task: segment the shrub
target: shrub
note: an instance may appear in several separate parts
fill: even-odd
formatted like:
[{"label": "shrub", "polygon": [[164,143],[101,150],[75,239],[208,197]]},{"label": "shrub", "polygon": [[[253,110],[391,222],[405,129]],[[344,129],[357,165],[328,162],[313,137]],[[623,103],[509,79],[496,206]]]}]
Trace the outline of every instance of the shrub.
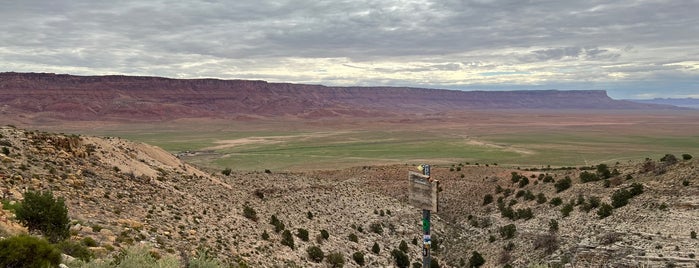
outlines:
[{"label": "shrub", "polygon": [[430,263],[429,267],[432,268],[440,268],[441,266],[439,264],[438,260],[436,258],[432,257],[430,260]]},{"label": "shrub", "polygon": [[264,240],[268,240],[270,236],[269,235],[266,231],[267,230],[264,230],[261,236],[262,239]]},{"label": "shrub", "polygon": [[402,239],[399,245],[399,249],[403,252],[407,253],[409,248],[408,247],[407,243],[403,240]]},{"label": "shrub", "polygon": [[516,233],[516,227],[514,224],[510,224],[499,228],[500,235],[505,239],[510,239],[514,237]]},{"label": "shrub", "polygon": [[562,199],[558,197],[554,197],[556,198],[552,198],[549,203],[554,206],[558,206],[562,204]]},{"label": "shrub", "polygon": [[4,155],[9,156],[10,152],[9,148],[5,147],[2,147],[2,152]]},{"label": "shrub", "polygon": [[565,191],[566,189],[570,188],[572,184],[572,180],[567,176],[565,178],[558,181],[554,183],[554,186],[556,189],[557,194],[559,192]]},{"label": "shrub", "polygon": [[336,252],[329,254],[326,259],[326,260],[331,266],[332,267],[339,267],[337,268],[343,267],[345,262],[343,254],[339,252]]},{"label": "shrub", "polygon": [[485,264],[485,260],[481,255],[481,254],[476,251],[473,251],[472,255],[469,259],[469,267],[480,267]]},{"label": "shrub", "polygon": [[375,242],[372,247],[372,249],[371,249],[374,254],[379,254],[380,252],[380,246]]},{"label": "shrub", "polygon": [[316,246],[312,246],[308,248],[307,248],[306,252],[311,260],[318,263],[322,262],[324,255],[323,251],[318,247]]},{"label": "shrub", "polygon": [[327,231],[323,229],[323,230],[320,231],[321,235],[322,238],[326,240],[329,238],[329,234],[328,231]]},{"label": "shrub", "polygon": [[61,261],[61,252],[57,249],[50,245],[48,241],[36,237],[25,235],[19,235],[0,240],[0,267],[57,267]]},{"label": "shrub", "polygon": [[539,193],[536,197],[537,203],[539,204],[543,204],[547,202],[547,199],[543,193]]},{"label": "shrub", "polygon": [[551,219],[549,222],[549,231],[552,232],[557,232],[559,228],[558,222],[554,219]]},{"label": "shrub", "polygon": [[355,252],[352,256],[353,260],[360,266],[363,266],[365,264],[364,255],[362,252]]},{"label": "shrub", "polygon": [[525,208],[527,209],[517,209],[516,216],[517,219],[521,219],[528,220],[532,218],[533,218],[533,214],[530,208]]},{"label": "shrub", "polygon": [[597,212],[597,214],[601,220],[602,219],[605,218],[611,215],[612,215],[613,209],[614,208],[610,205],[606,203],[602,203],[599,208]]},{"label": "shrub", "polygon": [[55,243],[70,236],[69,229],[69,223],[68,212],[64,202],[63,198],[55,199],[51,191],[41,192],[27,191],[24,196],[24,200],[16,209],[16,217],[19,222],[31,231],[37,230],[41,232],[50,242]]},{"label": "shrub", "polygon": [[278,233],[284,230],[285,228],[284,224],[275,216],[277,215],[272,215],[270,220],[270,224],[272,224],[275,228],[275,232]]},{"label": "shrub", "polygon": [[68,240],[64,240],[55,245],[60,251],[66,254],[81,260],[81,261],[88,262],[95,257],[91,250],[84,245],[79,243]]},{"label": "shrub", "polygon": [[353,242],[358,243],[358,238],[356,234],[352,233],[348,236],[348,239]]},{"label": "shrub", "polygon": [[558,250],[558,240],[555,234],[549,233],[545,234],[541,234],[537,236],[534,240],[533,245],[535,250],[538,249],[542,248],[544,249],[544,253],[548,255],[552,254],[557,248]]},{"label": "shrub", "polygon": [[523,176],[519,181],[519,187],[522,188],[529,184],[529,181],[527,177]]},{"label": "shrub", "polygon": [[486,194],[484,197],[482,205],[486,205],[492,203],[493,201],[493,196],[490,194]]},{"label": "shrub", "polygon": [[685,179],[684,181],[683,179],[682,185],[685,186],[689,186],[690,182],[689,181]]},{"label": "shrub", "polygon": [[243,213],[245,217],[252,220],[256,222],[258,219],[257,215],[255,210],[246,203],[244,206]]},{"label": "shrub", "polygon": [[82,244],[88,247],[97,247],[98,245],[98,243],[91,237],[86,237],[82,239]]},{"label": "shrub", "polygon": [[308,211],[310,212],[307,212],[307,218],[309,219],[313,219],[313,215],[314,216],[312,212]]},{"label": "shrub", "polygon": [[[193,258],[189,260],[187,267],[194,268],[215,268],[222,267],[222,263],[219,260],[212,256],[210,256],[207,250],[198,250],[197,255]],[[164,267],[161,265],[153,265],[150,267]]]},{"label": "shrub", "polygon": [[580,179],[582,183],[597,181],[599,180],[599,178],[597,174],[586,171],[582,171],[584,172],[580,173]]},{"label": "shrub", "polygon": [[381,223],[375,222],[370,225],[370,230],[375,233],[380,234],[384,233],[383,232],[383,228]]},{"label": "shrub", "polygon": [[611,173],[607,165],[605,164],[600,164],[598,165],[597,166],[597,175],[603,179],[607,179],[611,177]]},{"label": "shrub", "polygon": [[677,162],[678,161],[676,157],[672,154],[667,154],[661,158],[660,161],[669,164],[673,164]]},{"label": "shrub", "polygon": [[697,239],[697,233],[695,231],[691,231],[690,234],[690,238],[693,239]]},{"label": "shrub", "polygon": [[292,249],[294,249],[295,248],[293,236],[289,230],[284,230],[282,233],[282,237],[281,244],[289,247]]},{"label": "shrub", "polygon": [[688,154],[683,154],[682,156],[683,160],[689,160],[693,158],[692,155]]},{"label": "shrub", "polygon": [[620,189],[622,190],[618,190],[613,193],[611,199],[612,199],[612,203],[611,205],[615,208],[619,208],[624,206],[628,204],[628,198],[629,200],[632,196],[630,192],[624,189]]},{"label": "shrub", "polygon": [[643,193],[643,185],[639,183],[632,183],[630,192],[631,196],[635,196],[639,195]]},{"label": "shrub", "polygon": [[571,211],[572,213],[574,205],[570,203],[567,204],[562,207],[564,208],[561,208],[562,217],[568,217]]},{"label": "shrub", "polygon": [[303,241],[309,241],[309,235],[308,230],[302,228],[298,228],[297,231],[297,237],[298,237]]},{"label": "shrub", "polygon": [[391,254],[394,258],[397,267],[408,267],[410,264],[409,257],[403,252],[397,249],[394,249],[391,253]]},{"label": "shrub", "polygon": [[232,170],[229,168],[227,168],[223,170],[222,169],[221,173],[226,176],[229,176],[231,174]]}]

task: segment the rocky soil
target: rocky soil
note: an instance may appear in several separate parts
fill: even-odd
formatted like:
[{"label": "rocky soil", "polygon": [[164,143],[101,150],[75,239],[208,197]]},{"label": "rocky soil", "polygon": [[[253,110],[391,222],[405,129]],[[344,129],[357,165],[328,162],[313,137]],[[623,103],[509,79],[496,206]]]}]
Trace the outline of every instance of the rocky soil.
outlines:
[{"label": "rocky soil", "polygon": [[[72,239],[93,237],[99,244],[92,249],[100,258],[115,254],[120,248],[142,243],[150,245],[163,254],[175,254],[184,259],[190,258],[198,248],[206,248],[233,265],[246,264],[255,267],[325,267],[327,263],[315,263],[309,259],[306,249],[316,244],[326,253],[339,252],[344,256],[346,267],[357,267],[350,255],[362,251],[369,267],[392,266],[394,262],[389,252],[406,240],[411,262],[420,261],[420,247],[411,242],[421,238],[420,211],[407,204],[407,173],[415,168],[409,165],[358,167],[349,169],[298,173],[258,172],[233,172],[227,176],[218,171],[201,170],[158,148],[117,138],[56,134],[2,127],[0,131],[0,146],[8,149],[0,154],[0,187],[5,201],[19,201],[24,190],[52,190],[55,195],[65,198],[70,213]],[[559,168],[506,167],[489,164],[464,163],[433,167],[432,176],[441,182],[440,210],[433,218],[434,255],[443,267],[463,267],[474,250],[482,254],[488,267],[500,267],[508,264],[518,268],[542,263],[560,267],[699,267],[699,240],[689,237],[692,231],[699,232],[699,162],[679,158],[676,162],[653,159],[609,164],[609,170],[616,170],[609,179],[583,183],[579,179],[581,171],[595,172],[595,167]],[[597,214],[598,208],[585,209],[595,197],[602,203],[611,203],[614,192],[641,184],[644,192],[629,199],[627,205],[614,209],[610,216],[601,219]],[[274,214],[293,235],[301,229],[309,232],[308,242],[294,235],[295,248],[281,244],[282,236],[269,221]],[[13,222],[11,213],[2,210],[1,236],[27,232]],[[532,213],[529,219],[511,219],[501,212],[505,208]],[[558,193],[554,185],[567,177],[571,178],[572,186]],[[511,224],[517,229],[512,238],[503,237],[501,228]],[[527,185],[512,181],[512,172],[529,179]],[[380,244],[380,254],[371,253],[373,243]],[[320,238],[321,229],[329,232],[329,239]],[[492,203],[484,204],[485,195],[493,196]],[[571,209],[567,217],[562,210],[568,203]],[[552,205],[553,198],[560,198],[562,205]],[[352,233],[358,237],[355,243],[348,238]],[[553,231],[552,220],[559,226]]]}]

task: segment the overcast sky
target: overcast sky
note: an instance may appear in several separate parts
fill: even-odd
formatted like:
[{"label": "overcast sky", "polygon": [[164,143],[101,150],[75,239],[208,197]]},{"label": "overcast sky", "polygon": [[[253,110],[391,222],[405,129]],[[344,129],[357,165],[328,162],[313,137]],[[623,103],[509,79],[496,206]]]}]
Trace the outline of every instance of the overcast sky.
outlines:
[{"label": "overcast sky", "polygon": [[82,75],[120,74],[189,78],[258,79],[270,81],[335,85],[389,85],[471,90],[565,89],[605,89],[614,98],[699,97],[699,0],[620,1],[524,0],[328,0],[126,1],[0,0],[0,71],[64,73]]}]

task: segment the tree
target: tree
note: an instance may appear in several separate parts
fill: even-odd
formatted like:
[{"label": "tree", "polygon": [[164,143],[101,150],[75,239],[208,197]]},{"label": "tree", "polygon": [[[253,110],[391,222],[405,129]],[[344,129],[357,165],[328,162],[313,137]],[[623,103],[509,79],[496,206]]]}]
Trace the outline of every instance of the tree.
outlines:
[{"label": "tree", "polygon": [[16,217],[19,222],[31,231],[40,231],[50,242],[55,243],[69,237],[69,223],[68,212],[63,198],[56,199],[51,191],[41,192],[27,191],[24,196],[24,200],[16,209]]},{"label": "tree", "polygon": [[25,235],[20,235],[0,240],[0,267],[57,267],[61,261],[61,252],[57,249],[50,245],[48,241],[36,237]]},{"label": "tree", "polygon": [[318,247],[316,246],[312,246],[308,248],[307,249],[307,253],[312,261],[319,263],[323,261],[324,255],[323,251]]},{"label": "tree", "polygon": [[473,251],[472,255],[469,259],[469,267],[479,267],[485,264],[485,260],[481,255],[481,254],[476,251]]}]

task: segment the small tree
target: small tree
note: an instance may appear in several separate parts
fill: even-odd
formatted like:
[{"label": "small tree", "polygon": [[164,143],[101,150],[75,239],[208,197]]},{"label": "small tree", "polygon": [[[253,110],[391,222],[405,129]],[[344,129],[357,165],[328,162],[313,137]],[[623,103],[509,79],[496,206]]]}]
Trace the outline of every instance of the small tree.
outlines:
[{"label": "small tree", "polygon": [[561,192],[571,187],[572,183],[572,180],[568,177],[566,176],[565,178],[558,181],[554,183],[554,187],[556,188],[556,193]]},{"label": "small tree", "polygon": [[564,205],[562,209],[561,207],[561,211],[562,215],[564,218],[569,216],[570,212],[572,212],[574,207],[573,204],[569,203],[565,205]]},{"label": "small tree", "polygon": [[482,205],[486,205],[492,203],[493,201],[493,196],[490,194],[486,194],[484,197]]},{"label": "small tree", "polygon": [[327,231],[323,229],[323,230],[320,231],[321,235],[322,238],[326,240],[329,238],[329,234],[328,231]]},{"label": "small tree", "polygon": [[307,253],[312,261],[319,263],[323,261],[324,255],[323,251],[318,247],[316,246],[312,246],[306,249]]},{"label": "small tree", "polygon": [[27,191],[24,196],[24,200],[16,209],[16,217],[19,222],[31,231],[40,231],[50,242],[55,243],[70,236],[69,229],[69,223],[68,212],[63,198],[55,199],[51,191],[41,192]]},{"label": "small tree", "polygon": [[243,213],[245,217],[252,220],[256,222],[258,219],[257,215],[255,210],[246,203],[244,206]]},{"label": "small tree", "polygon": [[303,241],[309,241],[309,235],[308,230],[302,228],[298,228],[297,231],[297,237],[298,237]]},{"label": "small tree", "polygon": [[500,235],[505,239],[510,239],[514,237],[516,233],[516,227],[514,224],[510,224],[499,228]]},{"label": "small tree", "polygon": [[692,155],[688,154],[683,154],[682,156],[683,160],[689,160],[693,158]]},{"label": "small tree", "polygon": [[352,233],[348,236],[348,239],[353,242],[358,243],[358,238],[356,234]]}]

